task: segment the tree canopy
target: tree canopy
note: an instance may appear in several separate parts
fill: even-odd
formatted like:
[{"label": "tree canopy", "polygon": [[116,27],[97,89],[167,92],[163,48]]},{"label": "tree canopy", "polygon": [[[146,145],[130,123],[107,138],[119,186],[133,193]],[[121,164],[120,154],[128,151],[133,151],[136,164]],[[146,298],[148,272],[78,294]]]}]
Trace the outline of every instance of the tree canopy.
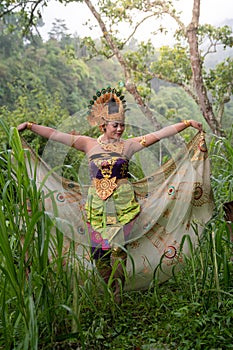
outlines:
[{"label": "tree canopy", "polygon": [[[223,135],[223,120],[226,103],[231,100],[233,89],[233,61],[231,55],[226,55],[222,61],[209,68],[205,63],[210,54],[217,51],[220,46],[222,51],[231,49],[233,44],[232,28],[230,26],[216,27],[210,24],[200,25],[199,20],[201,9],[201,0],[193,0],[192,16],[191,21],[186,27],[182,21],[180,15],[172,1],[163,1],[157,0],[152,2],[123,0],[112,3],[107,0],[100,0],[96,6],[91,0],[84,0],[83,2],[94,16],[102,32],[101,40],[95,40],[90,37],[82,38],[79,53],[72,48],[70,37],[66,32],[66,27],[62,21],[55,24],[50,36],[50,40],[58,40],[67,46],[70,44],[70,53],[73,58],[72,72],[63,73],[59,81],[66,81],[66,88],[59,88],[64,99],[68,94],[72,105],[72,97],[82,88],[77,86],[77,79],[83,78],[83,74],[88,74],[84,62],[80,62],[80,51],[88,60],[101,57],[105,60],[115,58],[121,67],[121,81],[123,89],[130,93],[145,115],[154,122],[155,126],[160,127],[159,123],[150,107],[151,97],[153,98],[152,87],[155,78],[182,88],[193,100],[197,105],[201,113],[212,132],[218,135]],[[8,1],[2,1],[0,9],[4,24],[11,29],[17,27],[17,23],[9,21],[9,14],[18,9],[18,19],[28,41],[29,33],[29,28],[38,27],[42,18],[40,10],[50,2],[46,1],[17,1],[13,3]],[[161,24],[165,16],[176,23],[177,29],[175,34],[173,46],[165,45],[156,49],[150,40],[132,45],[135,33],[142,24],[149,19],[153,19],[155,25],[154,36],[159,32],[166,31],[166,27]],[[40,64],[47,59],[55,59],[57,67],[61,69],[64,58],[57,56],[55,47],[49,52],[49,42],[45,57],[41,51]],[[131,31],[126,38],[122,38],[120,30],[123,23],[127,23]],[[8,46],[6,41],[3,47],[6,53],[12,50],[13,42]],[[50,83],[53,87],[53,72],[47,72]],[[37,37],[37,46],[40,41]],[[69,3],[65,0],[61,3]]]}]

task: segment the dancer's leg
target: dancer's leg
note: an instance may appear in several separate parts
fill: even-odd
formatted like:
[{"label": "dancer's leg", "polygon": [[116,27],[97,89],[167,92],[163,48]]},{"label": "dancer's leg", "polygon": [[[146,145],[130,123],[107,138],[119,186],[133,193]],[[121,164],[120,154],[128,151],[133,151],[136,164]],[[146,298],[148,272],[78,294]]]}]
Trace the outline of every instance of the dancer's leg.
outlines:
[{"label": "dancer's leg", "polygon": [[113,248],[111,256],[111,260],[112,268],[114,272],[113,276],[114,280],[113,289],[114,287],[114,298],[117,303],[121,303],[122,299],[121,297],[124,286],[125,280],[125,270],[126,266],[127,254],[125,251],[120,248]]},{"label": "dancer's leg", "polygon": [[101,277],[102,277],[107,285],[112,272],[111,261],[110,256],[111,258],[111,250],[108,250],[97,249],[93,250],[93,257],[95,261],[96,267]]}]

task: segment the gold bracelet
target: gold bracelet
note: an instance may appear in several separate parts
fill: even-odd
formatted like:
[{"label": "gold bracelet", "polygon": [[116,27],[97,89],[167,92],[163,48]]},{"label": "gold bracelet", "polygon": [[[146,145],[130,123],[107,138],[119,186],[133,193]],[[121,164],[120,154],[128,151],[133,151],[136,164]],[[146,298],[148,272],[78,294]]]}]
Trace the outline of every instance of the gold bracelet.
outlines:
[{"label": "gold bracelet", "polygon": [[146,140],[145,136],[142,136],[140,141],[138,142],[144,147],[146,147],[147,146],[146,141]]},{"label": "gold bracelet", "polygon": [[185,125],[187,127],[191,126],[191,121],[189,120],[182,120],[182,121]]},{"label": "gold bracelet", "polygon": [[37,123],[31,122],[27,122],[27,129],[30,130],[32,129],[32,125]]}]

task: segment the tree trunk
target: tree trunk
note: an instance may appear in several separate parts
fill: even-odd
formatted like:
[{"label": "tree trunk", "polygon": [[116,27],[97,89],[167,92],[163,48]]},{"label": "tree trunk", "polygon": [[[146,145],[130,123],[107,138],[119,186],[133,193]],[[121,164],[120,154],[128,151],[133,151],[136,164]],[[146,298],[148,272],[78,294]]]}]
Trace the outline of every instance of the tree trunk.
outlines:
[{"label": "tree trunk", "polygon": [[186,35],[189,45],[191,68],[192,66],[193,82],[193,87],[197,96],[199,106],[204,117],[214,134],[219,136],[223,136],[223,132],[220,125],[213,112],[212,106],[207,95],[207,91],[204,84],[202,74],[202,62],[199,54],[198,35],[197,36],[199,22],[200,10],[200,0],[193,0],[192,20],[188,27],[187,26]]},{"label": "tree trunk", "polygon": [[86,4],[96,19],[108,44],[111,49],[113,52],[122,68],[124,74],[125,80],[125,87],[128,92],[133,96],[135,101],[142,111],[145,116],[151,121],[152,121],[156,129],[160,129],[161,125],[157,122],[155,118],[153,118],[153,115],[150,109],[144,104],[143,100],[138,91],[136,86],[131,80],[131,74],[124,59],[119,49],[112,38],[110,34],[109,34],[105,24],[102,19],[100,15],[95,8],[90,0],[84,0]]},{"label": "tree trunk", "polygon": [[[133,96],[135,101],[141,110],[144,115],[151,121],[155,130],[160,130],[163,126],[156,119],[149,107],[145,104],[139,92],[138,92],[136,84],[131,81],[131,73],[127,66],[127,64],[124,59],[119,49],[112,38],[112,37],[108,32],[107,28],[100,15],[95,8],[90,0],[84,0],[84,1],[96,19],[109,46],[113,52],[122,68],[124,74],[125,80],[125,87],[128,92]],[[181,144],[181,140],[178,136],[170,138],[172,143],[177,146]]]}]

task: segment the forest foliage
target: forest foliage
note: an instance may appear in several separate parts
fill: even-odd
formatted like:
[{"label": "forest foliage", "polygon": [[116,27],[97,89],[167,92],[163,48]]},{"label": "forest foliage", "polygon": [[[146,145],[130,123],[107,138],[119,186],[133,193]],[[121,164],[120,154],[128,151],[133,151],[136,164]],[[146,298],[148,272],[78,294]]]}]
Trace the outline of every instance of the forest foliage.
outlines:
[{"label": "forest foliage", "polygon": [[[181,87],[193,100],[201,112],[202,117],[209,127],[212,133],[224,137],[224,121],[226,105],[231,99],[233,88],[232,79],[233,69],[233,61],[230,54],[224,54],[233,48],[232,29],[230,25],[216,26],[200,23],[201,4],[200,0],[192,0],[192,5],[191,19],[189,23],[185,24],[176,8],[175,3],[169,0],[150,2],[123,0],[112,3],[107,0],[102,0],[97,3],[90,0],[84,0],[81,5],[87,8],[94,19],[94,22],[86,21],[86,25],[92,29],[97,26],[102,33],[98,40],[88,37],[82,39],[82,54],[90,58],[104,58],[105,62],[114,58],[120,67],[121,74],[121,86],[131,95],[143,113],[153,124],[155,128],[161,128],[161,124],[151,107],[149,103],[152,95],[151,83],[154,78],[170,83],[177,87]],[[42,22],[42,9],[48,5],[50,1],[17,1],[13,3],[5,1],[0,6],[0,16],[11,30],[22,27],[25,39],[29,37],[33,28],[37,30]],[[164,45],[156,49],[149,38],[132,46],[135,33],[142,25],[151,18],[154,30],[151,34],[154,38],[159,33],[166,33],[167,29],[163,22],[166,17],[171,20],[176,26],[173,45]],[[50,38],[61,40],[66,26],[59,19],[50,33]],[[220,50],[225,51],[221,61],[208,68],[206,64],[206,59]],[[130,33],[122,38],[120,28],[124,28],[124,24],[128,26]],[[19,16],[16,23],[8,19],[18,11]],[[69,47],[68,52],[72,57],[78,45]],[[70,1],[62,0],[60,2],[65,5]]]},{"label": "forest foliage", "polygon": [[[107,59],[100,56],[87,61],[87,56],[90,49],[79,37],[70,35],[63,21],[57,20],[49,34],[49,39],[43,42],[38,33],[31,33],[26,38],[22,35],[20,14],[11,14],[6,18],[0,20],[0,56],[1,60],[0,75],[0,103],[2,115],[13,125],[25,120],[32,120],[46,125],[55,126],[60,125],[63,119],[85,109],[96,90],[109,85],[117,86],[124,89],[124,77],[120,66],[115,58]],[[143,85],[138,75],[137,79],[139,91],[152,110],[154,115],[162,115],[167,121],[188,118],[202,118],[199,108],[187,94],[174,83],[167,83],[163,80],[151,77],[150,89],[139,87]],[[125,49],[127,60],[135,65],[136,50],[138,50],[137,55],[143,56],[142,46],[133,39]],[[231,126],[232,102],[226,104],[224,115],[223,124],[224,129]],[[214,74],[220,77],[228,74],[227,68],[223,63]],[[154,65],[159,64],[162,70],[161,62],[162,52],[156,51],[154,55]],[[170,57],[171,61],[179,62],[179,57]],[[221,51],[218,55],[220,61],[225,54]],[[129,102],[135,103],[129,95]],[[14,27],[14,31],[9,30],[10,26]],[[217,80],[212,77],[212,84]],[[94,45],[98,45],[98,39]],[[137,72],[141,71],[137,66]]]}]

